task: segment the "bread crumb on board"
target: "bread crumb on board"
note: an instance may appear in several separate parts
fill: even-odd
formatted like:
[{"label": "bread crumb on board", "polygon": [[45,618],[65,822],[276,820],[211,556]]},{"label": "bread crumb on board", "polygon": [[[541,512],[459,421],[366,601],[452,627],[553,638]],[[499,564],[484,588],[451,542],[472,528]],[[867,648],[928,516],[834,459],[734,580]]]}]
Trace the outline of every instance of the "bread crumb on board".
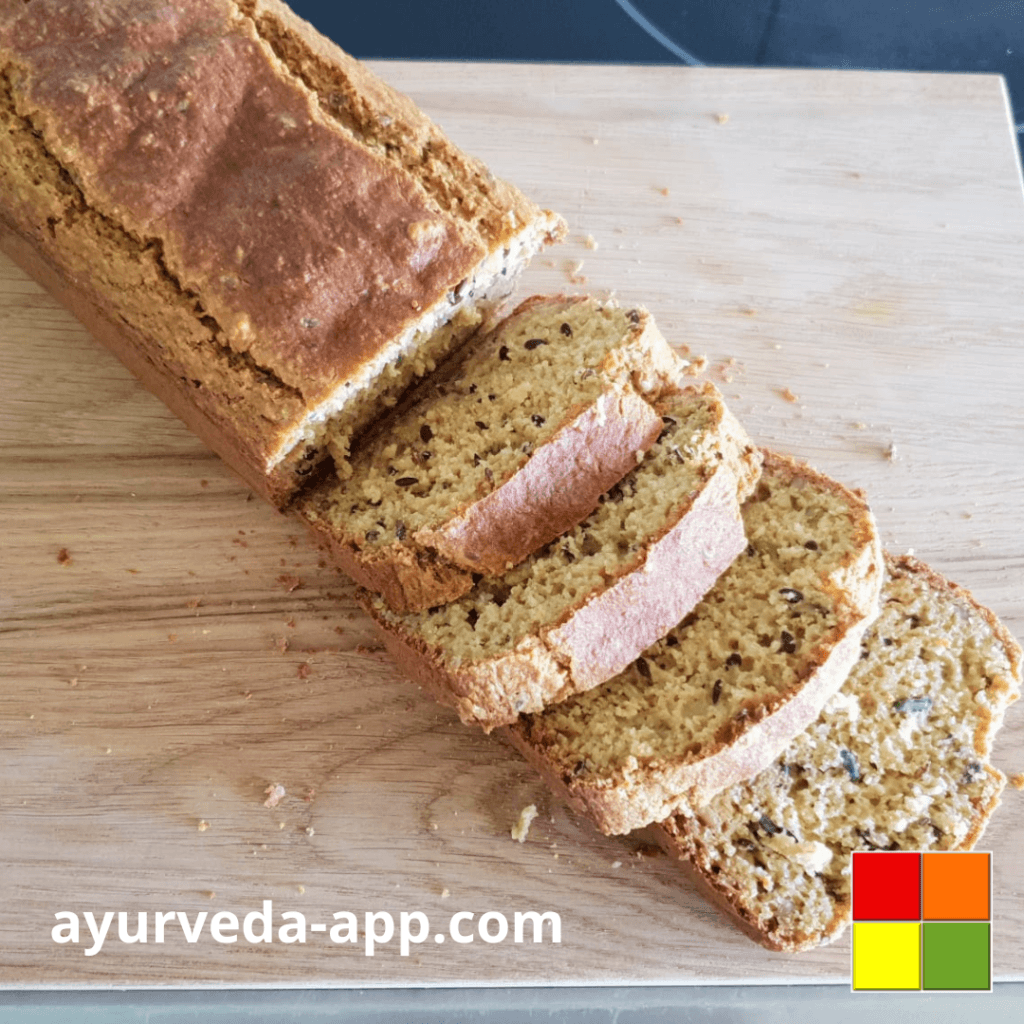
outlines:
[{"label": "bread crumb on board", "polygon": [[717,123],[721,125],[728,123],[730,115],[727,113],[721,112],[723,113],[716,113],[714,116]]},{"label": "bread crumb on board", "polygon": [[60,565],[65,566],[73,564],[73,560],[67,548],[65,547],[61,547],[57,555],[57,561]]},{"label": "bread crumb on board", "polygon": [[793,403],[799,402],[799,396],[794,393],[790,388],[787,387],[780,389],[780,395],[786,402]]},{"label": "bread crumb on board", "polygon": [[285,789],[280,783],[272,783],[265,789],[264,793],[267,798],[263,804],[265,807],[272,808],[277,806],[287,793]]},{"label": "bread crumb on board", "polygon": [[197,825],[197,830],[200,832],[204,832],[210,828],[209,822],[204,819],[200,819]]},{"label": "bread crumb on board", "polygon": [[587,283],[587,278],[581,272],[584,265],[584,260],[566,260],[562,266],[569,282],[573,284],[581,285]]},{"label": "bread crumb on board", "polygon": [[686,376],[695,377],[705,372],[708,366],[708,361],[707,357],[702,355],[689,360],[683,371]]},{"label": "bread crumb on board", "polygon": [[516,824],[511,831],[511,837],[520,843],[524,843],[527,837],[532,821],[537,817],[538,813],[536,805],[530,804],[523,808]]},{"label": "bread crumb on board", "polygon": [[1020,791],[1024,791],[1024,772],[1019,773],[1015,773],[1008,776],[1008,780],[1012,787]]}]

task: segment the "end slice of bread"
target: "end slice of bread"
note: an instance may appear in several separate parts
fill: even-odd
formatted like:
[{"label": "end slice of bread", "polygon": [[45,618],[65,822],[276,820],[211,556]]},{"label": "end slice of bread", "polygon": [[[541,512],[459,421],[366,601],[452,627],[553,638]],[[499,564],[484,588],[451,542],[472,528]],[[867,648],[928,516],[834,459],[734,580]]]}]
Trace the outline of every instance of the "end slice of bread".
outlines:
[{"label": "end slice of bread", "polygon": [[706,803],[716,792],[762,770],[793,737],[813,722],[859,656],[861,634],[876,614],[884,564],[874,519],[862,497],[823,475],[784,456],[767,452],[758,489],[742,509],[748,546],[689,615],[610,682],[523,719],[508,730],[508,737],[572,805],[608,834],[623,833]]},{"label": "end slice of bread", "polygon": [[589,297],[539,296],[527,300],[476,343],[471,352],[386,421],[352,458],[348,479],[327,481],[298,503],[297,510],[342,569],[367,588],[379,592],[394,612],[415,612],[449,601],[472,588],[474,574],[500,575],[584,519],[595,507],[601,494],[632,470],[664,427],[655,402],[682,389],[686,363],[672,351],[645,310],[602,303]]},{"label": "end slice of bread", "polygon": [[660,842],[681,861],[700,887],[747,935],[771,950],[796,951],[830,942],[842,933],[851,917],[851,853],[872,850],[971,850],[999,802],[1006,778],[987,761],[1007,706],[1020,695],[1022,650],[993,615],[965,591],[917,561],[906,557],[889,560],[881,613],[864,638],[859,658],[842,689],[831,699],[815,723],[754,779],[723,791],[693,817],[675,816],[655,828]]},{"label": "end slice of bread", "polygon": [[660,403],[662,433],[641,463],[612,488],[581,523],[503,576],[484,576],[470,592],[451,604],[408,616],[390,612],[382,599],[364,592],[363,602],[380,627],[390,650],[404,670],[442,702],[454,707],[464,722],[490,729],[610,679],[690,610],[746,544],[738,506],[758,478],[761,457],[710,383]]}]

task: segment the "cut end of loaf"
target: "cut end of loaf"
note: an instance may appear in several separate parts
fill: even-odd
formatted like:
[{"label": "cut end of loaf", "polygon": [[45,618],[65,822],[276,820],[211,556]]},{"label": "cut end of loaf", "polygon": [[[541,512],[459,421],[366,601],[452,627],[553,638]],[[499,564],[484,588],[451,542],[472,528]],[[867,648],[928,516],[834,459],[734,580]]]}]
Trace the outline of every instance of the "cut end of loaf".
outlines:
[{"label": "cut end of loaf", "polygon": [[496,248],[472,271],[348,378],[337,383],[325,396],[308,405],[301,419],[280,436],[265,465],[268,474],[295,463],[300,454],[308,460],[313,450],[320,459],[330,451],[338,474],[344,478],[350,474],[349,460],[353,439],[399,399],[416,380],[433,372],[447,357],[460,348],[474,332],[489,321],[512,292],[520,275],[536,254],[561,236],[562,221],[545,210],[541,216],[515,233]]},{"label": "cut end of loaf", "polygon": [[[116,0],[71,5],[42,0],[4,10],[0,54],[5,68],[0,85],[0,172],[10,225],[75,293],[75,308],[95,309],[103,322],[126,335],[112,349],[144,348],[136,361],[145,382],[177,409],[194,405],[208,441],[278,506],[304,484],[322,458],[324,426],[334,417],[342,447],[420,374],[460,344],[511,289],[519,272],[540,247],[563,236],[566,226],[460,152],[412,105],[278,4],[235,4],[228,0],[134,3],[130,20]],[[161,370],[146,373],[146,358]]]}]

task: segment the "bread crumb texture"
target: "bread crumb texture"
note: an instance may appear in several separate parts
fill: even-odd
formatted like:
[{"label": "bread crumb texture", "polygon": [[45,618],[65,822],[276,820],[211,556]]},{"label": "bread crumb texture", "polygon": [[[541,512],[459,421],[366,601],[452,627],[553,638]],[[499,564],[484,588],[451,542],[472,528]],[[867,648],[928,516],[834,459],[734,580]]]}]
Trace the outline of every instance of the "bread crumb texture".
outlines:
[{"label": "bread crumb texture", "polygon": [[286,790],[284,786],[278,783],[272,783],[263,791],[266,798],[263,803],[265,807],[272,808],[277,806],[286,795]]},{"label": "bread crumb texture", "polygon": [[850,919],[850,853],[873,850],[966,850],[974,846],[999,801],[1005,777],[988,762],[989,751],[1008,704],[1019,696],[1021,681],[1021,650],[999,623],[967,594],[911,558],[890,559],[880,615],[863,638],[861,655],[841,691],[831,699],[816,722],[755,778],[724,791],[694,817],[677,816],[659,827],[670,850],[686,860],[749,933],[771,949],[804,949],[836,939]]}]

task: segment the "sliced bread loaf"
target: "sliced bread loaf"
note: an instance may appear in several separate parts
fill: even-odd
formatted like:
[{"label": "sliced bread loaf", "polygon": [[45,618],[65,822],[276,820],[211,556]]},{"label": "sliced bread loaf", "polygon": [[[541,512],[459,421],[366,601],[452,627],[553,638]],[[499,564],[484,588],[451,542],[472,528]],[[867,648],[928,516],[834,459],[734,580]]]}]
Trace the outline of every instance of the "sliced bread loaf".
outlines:
[{"label": "sliced bread loaf", "polygon": [[797,951],[834,940],[850,922],[850,854],[862,850],[966,850],[974,846],[998,803],[1005,779],[986,759],[1007,705],[1018,697],[1021,683],[1021,649],[991,613],[964,591],[911,558],[889,560],[880,616],[865,635],[860,658],[840,692],[834,695],[817,721],[756,778],[723,791],[693,817],[675,816],[656,828],[662,844],[685,865],[702,890],[727,911],[745,933],[772,950]]},{"label": "sliced bread loaf", "polygon": [[502,576],[484,576],[470,592],[451,604],[409,616],[391,613],[381,598],[364,592],[364,604],[380,626],[389,649],[406,672],[442,702],[455,707],[463,721],[489,729],[609,679],[687,612],[746,544],[738,504],[756,483],[761,458],[712,386],[708,383],[662,402],[663,431],[642,462],[608,492],[588,518]]},{"label": "sliced bread loaf", "polygon": [[386,420],[353,457],[347,480],[327,480],[295,506],[342,569],[363,585],[382,594],[392,611],[418,611],[450,601],[473,587],[472,573],[499,575],[582,520],[597,505],[599,497],[631,469],[664,429],[654,401],[681,390],[685,363],[667,345],[646,310],[621,308],[586,297],[534,297],[523,302],[437,383],[423,386],[417,399]]},{"label": "sliced bread loaf", "polygon": [[883,560],[873,518],[863,498],[826,477],[781,455],[766,454],[761,481],[742,511],[748,545],[694,610],[611,682],[521,720],[508,730],[509,739],[533,762],[572,805],[608,834],[622,833],[707,802],[720,789],[758,773],[798,733],[812,723],[859,655],[861,634],[877,612]]}]

